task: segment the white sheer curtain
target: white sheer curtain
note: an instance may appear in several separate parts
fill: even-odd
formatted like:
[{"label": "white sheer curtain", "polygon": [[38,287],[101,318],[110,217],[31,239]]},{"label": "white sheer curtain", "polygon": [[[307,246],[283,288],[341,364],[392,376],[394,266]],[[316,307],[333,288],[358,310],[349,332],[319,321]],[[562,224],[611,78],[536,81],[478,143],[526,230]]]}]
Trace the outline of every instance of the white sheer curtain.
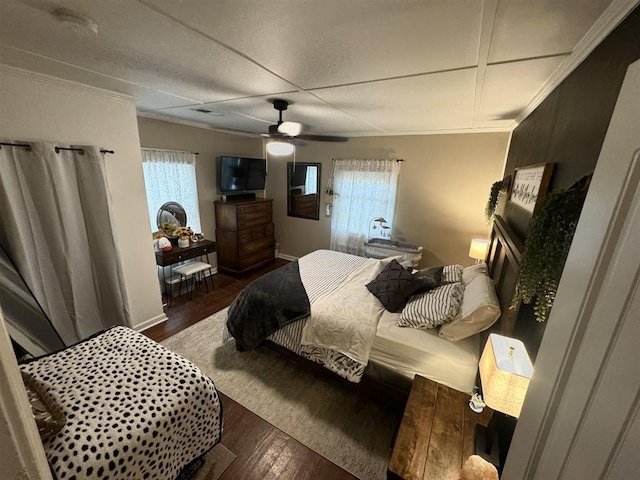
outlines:
[{"label": "white sheer curtain", "polygon": [[319,193],[317,192],[318,178],[317,176],[318,172],[318,168],[315,166],[307,166],[306,169],[305,185],[305,189],[304,194],[307,195]]},{"label": "white sheer curtain", "polygon": [[194,153],[186,152],[144,148],[142,154],[144,175],[151,228],[154,232],[158,230],[156,218],[159,208],[168,201],[175,201],[182,205],[186,212],[188,224],[196,234],[202,232],[201,227],[196,180],[196,159]]},{"label": "white sheer curtain", "polygon": [[334,165],[333,183],[334,197],[330,248],[334,250],[364,256],[364,243],[367,239],[371,220],[377,217],[383,217],[387,220],[387,224],[392,227],[394,217],[398,178],[400,168],[398,162],[394,160],[365,160],[350,159],[346,160],[335,160]]}]

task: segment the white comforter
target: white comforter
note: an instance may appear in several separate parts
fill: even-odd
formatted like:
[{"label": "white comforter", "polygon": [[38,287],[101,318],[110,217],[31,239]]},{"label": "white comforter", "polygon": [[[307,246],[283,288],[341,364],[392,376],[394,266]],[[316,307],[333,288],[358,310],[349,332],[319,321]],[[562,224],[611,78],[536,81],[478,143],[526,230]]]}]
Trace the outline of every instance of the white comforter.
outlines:
[{"label": "white comforter", "polygon": [[[379,319],[384,311],[382,304],[366,289],[366,284],[375,278],[388,262],[374,259],[367,259],[361,266],[351,273],[331,290],[313,302],[311,308],[311,314],[303,329],[301,349],[303,356],[323,365],[333,371],[353,382],[359,382],[368,362]],[[352,362],[345,362],[347,356]]]}]

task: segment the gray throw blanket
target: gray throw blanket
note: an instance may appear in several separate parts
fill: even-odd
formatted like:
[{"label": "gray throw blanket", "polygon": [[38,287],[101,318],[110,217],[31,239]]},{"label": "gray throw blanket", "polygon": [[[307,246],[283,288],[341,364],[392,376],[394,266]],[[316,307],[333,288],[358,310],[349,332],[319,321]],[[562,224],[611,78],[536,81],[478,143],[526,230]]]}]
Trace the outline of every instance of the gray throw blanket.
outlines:
[{"label": "gray throw blanket", "polygon": [[236,298],[228,309],[227,326],[229,333],[235,338],[238,350],[250,350],[255,348],[271,334],[287,324],[308,316],[310,312],[310,303],[306,292],[301,280],[298,262],[294,261],[278,269],[268,273],[251,282]]}]

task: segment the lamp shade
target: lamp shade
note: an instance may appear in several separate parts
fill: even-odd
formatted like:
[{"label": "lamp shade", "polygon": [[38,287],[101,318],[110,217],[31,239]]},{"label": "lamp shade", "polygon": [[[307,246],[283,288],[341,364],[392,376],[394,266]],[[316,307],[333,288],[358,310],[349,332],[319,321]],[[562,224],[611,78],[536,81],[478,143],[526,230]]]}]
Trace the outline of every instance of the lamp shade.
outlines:
[{"label": "lamp shade", "polygon": [[533,367],[522,341],[494,334],[490,334],[482,354],[479,365],[482,388],[485,403],[493,409],[518,418],[520,413],[533,371]]},{"label": "lamp shade", "polygon": [[266,148],[267,152],[274,155],[288,155],[293,153],[294,149],[294,145],[290,143],[282,141],[274,141],[267,143]]},{"label": "lamp shade", "polygon": [[485,260],[489,243],[489,241],[485,239],[481,239],[475,238],[477,239],[472,239],[469,252],[469,257],[478,260]]}]

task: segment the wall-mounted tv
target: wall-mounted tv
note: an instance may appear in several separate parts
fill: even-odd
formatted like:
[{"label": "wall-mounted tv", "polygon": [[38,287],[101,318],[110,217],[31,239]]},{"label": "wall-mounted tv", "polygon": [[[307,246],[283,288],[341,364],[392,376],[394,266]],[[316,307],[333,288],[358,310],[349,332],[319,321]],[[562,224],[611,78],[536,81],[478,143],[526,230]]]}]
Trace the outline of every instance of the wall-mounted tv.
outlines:
[{"label": "wall-mounted tv", "polygon": [[255,190],[262,190],[265,188],[266,174],[266,163],[265,159],[248,158],[244,157],[220,156],[219,189],[221,193],[246,191]]}]

